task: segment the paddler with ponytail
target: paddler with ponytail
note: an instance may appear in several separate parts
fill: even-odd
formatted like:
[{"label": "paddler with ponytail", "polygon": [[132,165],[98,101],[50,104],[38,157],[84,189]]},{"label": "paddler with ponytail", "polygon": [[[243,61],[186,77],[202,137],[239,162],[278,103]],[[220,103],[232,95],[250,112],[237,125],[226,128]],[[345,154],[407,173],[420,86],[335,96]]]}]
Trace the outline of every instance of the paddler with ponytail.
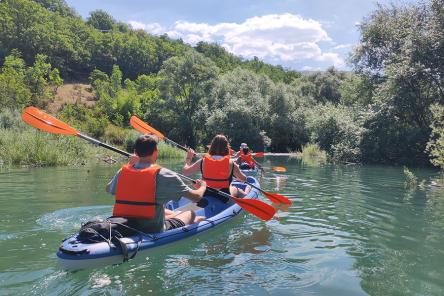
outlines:
[{"label": "paddler with ponytail", "polygon": [[178,176],[177,174],[156,164],[158,154],[157,147],[157,140],[154,136],[148,135],[143,135],[138,137],[135,143],[135,154],[131,159],[130,163],[123,166],[109,183],[106,188],[107,192],[115,195],[115,204],[113,210],[113,216],[118,217],[123,217],[128,219],[128,226],[135,228],[143,232],[159,232],[180,227],[202,220],[204,217],[196,216],[193,211],[174,212],[164,208],[164,204],[171,200],[178,200],[183,196],[195,202],[199,201],[202,197],[206,188],[206,182],[198,180],[199,189],[194,190],[190,189]]},{"label": "paddler with ponytail", "polygon": [[[230,186],[233,176],[243,182],[247,179],[233,159],[230,158],[229,151],[229,143],[227,139],[224,135],[216,135],[212,140],[207,154],[201,159],[192,164],[192,159],[195,154],[194,150],[190,149],[189,148],[183,169],[183,174],[190,175],[200,171],[202,174],[202,178],[207,184],[210,187],[218,189],[233,196],[240,197],[244,197],[250,189],[248,186],[246,192],[234,186]],[[210,190],[206,190],[205,195],[218,195]]]}]

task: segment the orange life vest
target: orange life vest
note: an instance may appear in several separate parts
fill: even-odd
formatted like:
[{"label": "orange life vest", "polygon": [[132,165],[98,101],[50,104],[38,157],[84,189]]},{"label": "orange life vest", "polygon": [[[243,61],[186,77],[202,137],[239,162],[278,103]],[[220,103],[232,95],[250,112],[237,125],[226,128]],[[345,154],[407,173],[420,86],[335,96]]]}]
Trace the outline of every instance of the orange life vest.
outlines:
[{"label": "orange life vest", "polygon": [[220,159],[213,159],[210,155],[206,154],[202,160],[201,165],[202,178],[207,184],[210,187],[217,188],[215,189],[229,188],[231,182],[232,176],[232,165],[230,165],[230,156],[228,155]]},{"label": "orange life vest", "polygon": [[241,148],[239,156],[241,157],[241,162],[245,162],[246,163],[252,168],[254,168],[255,164],[251,153],[250,151],[246,154],[245,155],[243,151]]},{"label": "orange life vest", "polygon": [[157,165],[152,165],[147,168],[138,170],[128,164],[123,166],[118,177],[115,198],[115,202],[113,212],[113,216],[131,217],[138,218],[143,218],[150,219],[155,217],[155,199],[156,177],[161,167]]}]

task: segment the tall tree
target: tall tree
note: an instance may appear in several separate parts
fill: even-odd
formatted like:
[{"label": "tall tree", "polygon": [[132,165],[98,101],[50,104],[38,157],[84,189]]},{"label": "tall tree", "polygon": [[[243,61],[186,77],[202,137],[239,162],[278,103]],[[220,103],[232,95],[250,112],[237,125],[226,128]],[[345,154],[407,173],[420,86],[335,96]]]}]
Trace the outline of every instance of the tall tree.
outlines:
[{"label": "tall tree", "polygon": [[[361,24],[361,39],[352,59],[356,70],[370,77],[376,84],[374,102],[372,109],[374,114],[366,124],[369,128],[368,138],[364,140],[368,160],[381,157],[392,162],[427,162],[427,156],[424,151],[430,130],[431,118],[430,105],[444,101],[444,0],[431,0],[423,3],[408,6],[390,7],[380,6],[374,13]],[[388,148],[390,153],[384,152]]]},{"label": "tall tree", "polygon": [[172,137],[179,140],[188,145],[195,147],[197,143],[197,135],[202,129],[203,124],[198,117],[196,112],[202,107],[202,100],[210,94],[213,83],[217,75],[219,70],[215,64],[210,59],[205,57],[201,54],[194,51],[189,51],[179,57],[173,57],[165,61],[160,72],[162,79],[160,82],[161,99],[165,101],[165,107],[169,110],[170,118],[174,121],[175,125],[170,125],[171,129],[164,129],[170,131]]},{"label": "tall tree", "polygon": [[102,10],[99,9],[91,12],[90,15],[87,20],[87,24],[88,24],[101,31],[108,31],[112,30],[113,27],[116,22],[113,17],[106,12]]}]

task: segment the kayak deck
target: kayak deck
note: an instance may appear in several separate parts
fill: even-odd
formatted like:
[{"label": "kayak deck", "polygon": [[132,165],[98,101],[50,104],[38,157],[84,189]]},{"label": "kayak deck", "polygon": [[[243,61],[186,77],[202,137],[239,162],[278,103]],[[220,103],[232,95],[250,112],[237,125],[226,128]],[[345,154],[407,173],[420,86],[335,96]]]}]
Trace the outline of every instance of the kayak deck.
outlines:
[{"label": "kayak deck", "polygon": [[[171,210],[186,210],[191,209],[195,211],[196,215],[206,217],[206,219],[199,222],[163,232],[132,236],[119,239],[126,245],[129,255],[146,251],[153,248],[178,241],[189,237],[210,229],[236,216],[242,211],[241,207],[230,200],[226,203],[219,198],[211,196],[205,196],[202,201],[201,205],[205,207],[199,207],[186,198],[182,198],[178,201],[170,201],[164,206]],[[105,241],[91,244],[80,243],[77,239],[77,233],[63,241],[57,253],[59,264],[62,268],[70,270],[90,268],[100,266],[112,264],[117,264],[123,262],[123,257],[122,250],[111,243]],[[259,196],[259,190],[252,188],[248,195],[244,198],[257,199]],[[260,186],[257,180],[249,176],[247,182]],[[236,181],[232,184],[238,187],[244,189],[246,185]]]},{"label": "kayak deck", "polygon": [[259,169],[257,167],[254,169],[250,169],[244,170],[246,169],[241,170],[243,174],[244,173],[247,176],[257,176],[259,172]]}]

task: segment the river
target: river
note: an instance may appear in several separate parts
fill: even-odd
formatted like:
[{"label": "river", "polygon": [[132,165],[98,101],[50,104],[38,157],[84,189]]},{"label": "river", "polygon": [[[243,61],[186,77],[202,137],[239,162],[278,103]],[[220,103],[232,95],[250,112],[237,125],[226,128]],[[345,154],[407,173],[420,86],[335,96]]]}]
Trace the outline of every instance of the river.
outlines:
[{"label": "river", "polygon": [[[402,167],[345,165],[310,166],[294,158],[282,157],[267,157],[263,162],[268,169],[261,183],[266,190],[283,194],[294,201],[290,209],[284,209],[272,221],[264,222],[249,214],[200,236],[165,248],[123,264],[97,269],[67,272],[58,267],[55,254],[62,239],[76,231],[81,224],[91,219],[110,215],[113,199],[103,191],[107,182],[119,166],[100,165],[83,167],[0,169],[0,295],[332,295],[444,295],[444,189],[429,186],[431,180],[438,177],[438,172],[428,169],[413,169],[420,180],[426,180],[426,185],[412,189],[406,188]],[[273,166],[285,166],[288,172],[276,175],[269,169]],[[180,164],[176,162],[162,163],[176,169]]]}]

